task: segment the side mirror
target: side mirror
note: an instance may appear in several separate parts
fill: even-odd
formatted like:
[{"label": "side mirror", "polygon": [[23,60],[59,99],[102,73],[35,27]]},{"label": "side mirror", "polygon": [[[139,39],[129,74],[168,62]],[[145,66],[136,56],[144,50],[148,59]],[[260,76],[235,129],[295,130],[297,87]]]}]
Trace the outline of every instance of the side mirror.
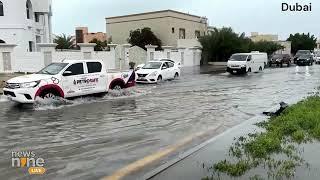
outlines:
[{"label": "side mirror", "polygon": [[63,76],[71,76],[72,74],[72,72],[70,71],[65,71],[63,74]]},{"label": "side mirror", "polygon": [[165,66],[161,68],[163,69],[161,70],[164,70],[168,68]]},{"label": "side mirror", "polygon": [[251,61],[251,58],[248,58],[247,61]]}]

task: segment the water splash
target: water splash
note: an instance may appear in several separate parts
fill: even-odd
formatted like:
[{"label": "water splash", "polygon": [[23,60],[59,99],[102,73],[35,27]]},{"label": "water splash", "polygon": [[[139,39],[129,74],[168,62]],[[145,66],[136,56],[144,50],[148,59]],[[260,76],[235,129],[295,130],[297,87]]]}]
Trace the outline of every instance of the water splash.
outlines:
[{"label": "water splash", "polygon": [[80,97],[73,100],[63,99],[65,98],[53,99],[46,99],[38,98],[36,99],[36,103],[34,105],[34,109],[39,111],[50,110],[61,109],[67,107],[76,106],[84,104],[89,104],[99,102],[103,102],[112,100],[117,99],[122,99],[127,98],[138,97],[144,95],[145,95],[151,92],[151,90],[141,89],[134,87],[135,88],[131,88],[119,90],[110,90],[108,94],[104,95],[101,97],[88,96],[84,97]]},{"label": "water splash", "polygon": [[151,89],[142,89],[136,87],[130,88],[118,90],[109,90],[108,94],[102,99],[112,99],[132,97],[138,97],[144,95],[145,95],[151,92]]}]

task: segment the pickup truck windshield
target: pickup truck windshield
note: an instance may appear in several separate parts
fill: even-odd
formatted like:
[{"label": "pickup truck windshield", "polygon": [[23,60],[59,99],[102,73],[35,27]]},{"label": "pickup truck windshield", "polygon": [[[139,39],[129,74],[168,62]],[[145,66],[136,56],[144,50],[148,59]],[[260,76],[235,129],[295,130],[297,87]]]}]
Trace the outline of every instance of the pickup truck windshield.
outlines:
[{"label": "pickup truck windshield", "polygon": [[160,69],[160,68],[162,64],[162,62],[151,62],[147,64],[141,69]]},{"label": "pickup truck windshield", "polygon": [[249,55],[232,55],[230,59],[228,60],[233,61],[246,61],[248,56]]},{"label": "pickup truck windshield", "polygon": [[53,63],[49,65],[37,73],[38,74],[42,74],[55,75],[57,74],[69,64],[67,63]]}]

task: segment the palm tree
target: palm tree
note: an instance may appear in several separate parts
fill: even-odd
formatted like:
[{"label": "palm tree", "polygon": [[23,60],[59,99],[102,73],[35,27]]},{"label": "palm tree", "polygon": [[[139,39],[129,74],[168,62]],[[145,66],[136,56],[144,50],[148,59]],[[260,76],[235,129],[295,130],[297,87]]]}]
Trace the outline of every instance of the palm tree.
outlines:
[{"label": "palm tree", "polygon": [[56,47],[56,49],[71,49],[73,47],[74,43],[74,41],[71,36],[66,36],[66,34],[61,34],[63,35],[58,36],[54,39],[54,43],[59,44]]},{"label": "palm tree", "polygon": [[107,41],[101,41],[95,38],[91,41],[90,42],[90,43],[94,43],[97,45],[94,47],[94,51],[104,51],[106,49],[108,45]]}]

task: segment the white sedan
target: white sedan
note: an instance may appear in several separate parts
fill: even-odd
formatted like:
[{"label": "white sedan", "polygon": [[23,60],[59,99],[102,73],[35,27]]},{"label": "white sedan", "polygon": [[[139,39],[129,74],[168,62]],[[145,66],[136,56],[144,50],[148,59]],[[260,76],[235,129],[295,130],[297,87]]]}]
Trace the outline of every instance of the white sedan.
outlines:
[{"label": "white sedan", "polygon": [[137,83],[156,83],[160,82],[164,80],[172,80],[178,78],[180,75],[180,70],[179,68],[173,61],[169,60],[161,60],[159,61],[151,61],[149,62],[144,66],[136,72],[138,76]]}]

